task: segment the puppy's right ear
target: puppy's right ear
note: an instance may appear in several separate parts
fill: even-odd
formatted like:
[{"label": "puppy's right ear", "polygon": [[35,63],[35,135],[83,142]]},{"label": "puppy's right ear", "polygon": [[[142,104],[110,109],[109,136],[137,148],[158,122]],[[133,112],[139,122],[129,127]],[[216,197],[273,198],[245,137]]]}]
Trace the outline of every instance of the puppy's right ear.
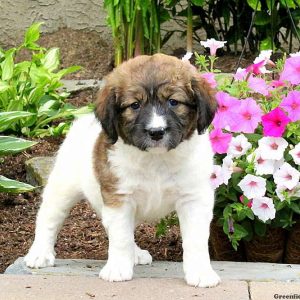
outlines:
[{"label": "puppy's right ear", "polygon": [[118,134],[117,130],[118,124],[117,125],[118,119],[118,111],[116,101],[116,94],[113,88],[108,86],[104,86],[97,95],[95,111],[95,115],[100,122],[104,131],[113,145],[118,139]]}]

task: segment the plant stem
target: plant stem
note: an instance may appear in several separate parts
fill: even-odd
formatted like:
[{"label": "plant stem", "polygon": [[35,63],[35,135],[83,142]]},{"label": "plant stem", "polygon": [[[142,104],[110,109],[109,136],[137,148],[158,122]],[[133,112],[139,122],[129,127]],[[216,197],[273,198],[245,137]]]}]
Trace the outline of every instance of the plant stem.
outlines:
[{"label": "plant stem", "polygon": [[191,1],[188,1],[187,16],[187,47],[186,51],[188,52],[192,52],[193,44],[193,18],[191,6]]}]

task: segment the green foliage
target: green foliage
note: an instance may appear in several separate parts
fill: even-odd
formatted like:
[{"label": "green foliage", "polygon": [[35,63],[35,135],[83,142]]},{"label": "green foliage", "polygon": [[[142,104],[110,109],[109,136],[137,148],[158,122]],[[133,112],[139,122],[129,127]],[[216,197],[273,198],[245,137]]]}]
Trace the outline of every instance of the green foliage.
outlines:
[{"label": "green foliage", "polygon": [[167,34],[162,40],[161,31],[161,24],[171,18],[166,5],[173,5],[172,1],[160,1],[140,0],[136,1],[130,0],[104,0],[104,7],[107,12],[107,20],[108,24],[112,29],[112,33],[114,41],[115,51],[115,65],[119,64],[124,60],[140,54],[152,54],[160,51],[161,45],[170,38],[171,34]]},{"label": "green foliage", "polygon": [[[62,86],[61,79],[66,75],[81,69],[77,66],[73,66],[65,69],[59,69],[59,48],[45,49],[37,44],[40,34],[40,27],[42,23],[36,23],[27,29],[23,43],[18,47],[9,49],[5,51],[0,48],[0,132],[8,134],[13,134],[29,136],[37,136],[41,137],[51,135],[59,135],[66,132],[74,115],[88,111],[87,108],[78,109],[64,102],[69,95],[67,92],[59,92],[58,89]],[[16,62],[16,57],[21,50],[26,51],[31,55],[31,59],[19,62]],[[67,122],[59,122],[67,118]]]},{"label": "green foliage", "polygon": [[[28,141],[18,138],[7,136],[0,136],[0,158],[6,155],[15,154],[20,152],[36,144],[36,142]],[[33,186],[14,180],[12,180],[1,175],[0,176],[0,192],[15,193],[27,192],[33,190],[34,188]]]}]

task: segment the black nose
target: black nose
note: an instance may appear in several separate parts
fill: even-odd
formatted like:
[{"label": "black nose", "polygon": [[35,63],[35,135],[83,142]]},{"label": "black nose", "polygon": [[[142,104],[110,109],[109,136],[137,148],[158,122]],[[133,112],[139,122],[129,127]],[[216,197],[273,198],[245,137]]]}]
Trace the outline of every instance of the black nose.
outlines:
[{"label": "black nose", "polygon": [[150,128],[148,131],[149,136],[150,134],[151,139],[157,141],[163,138],[163,137],[165,133],[165,129],[161,127],[157,128]]}]

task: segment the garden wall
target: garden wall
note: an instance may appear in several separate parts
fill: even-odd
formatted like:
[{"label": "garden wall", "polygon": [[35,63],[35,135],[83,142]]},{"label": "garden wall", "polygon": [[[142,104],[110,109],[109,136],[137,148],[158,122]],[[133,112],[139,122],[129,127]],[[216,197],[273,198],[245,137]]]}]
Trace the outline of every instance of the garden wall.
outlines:
[{"label": "garden wall", "polygon": [[[100,34],[101,38],[111,45],[112,42],[111,33],[110,29],[106,24],[106,13],[103,7],[103,0],[10,0],[0,1],[0,9],[1,13],[0,24],[0,46],[5,48],[13,46],[20,42],[24,33],[25,29],[29,27],[33,22],[45,22],[42,28],[43,32],[51,33],[59,31],[62,28],[67,28],[78,31],[92,31]],[[178,39],[178,35],[170,40],[164,49],[164,52],[170,53],[175,49],[181,47],[185,48],[185,40]],[[165,28],[174,28],[174,22],[170,22],[164,25]]]}]

